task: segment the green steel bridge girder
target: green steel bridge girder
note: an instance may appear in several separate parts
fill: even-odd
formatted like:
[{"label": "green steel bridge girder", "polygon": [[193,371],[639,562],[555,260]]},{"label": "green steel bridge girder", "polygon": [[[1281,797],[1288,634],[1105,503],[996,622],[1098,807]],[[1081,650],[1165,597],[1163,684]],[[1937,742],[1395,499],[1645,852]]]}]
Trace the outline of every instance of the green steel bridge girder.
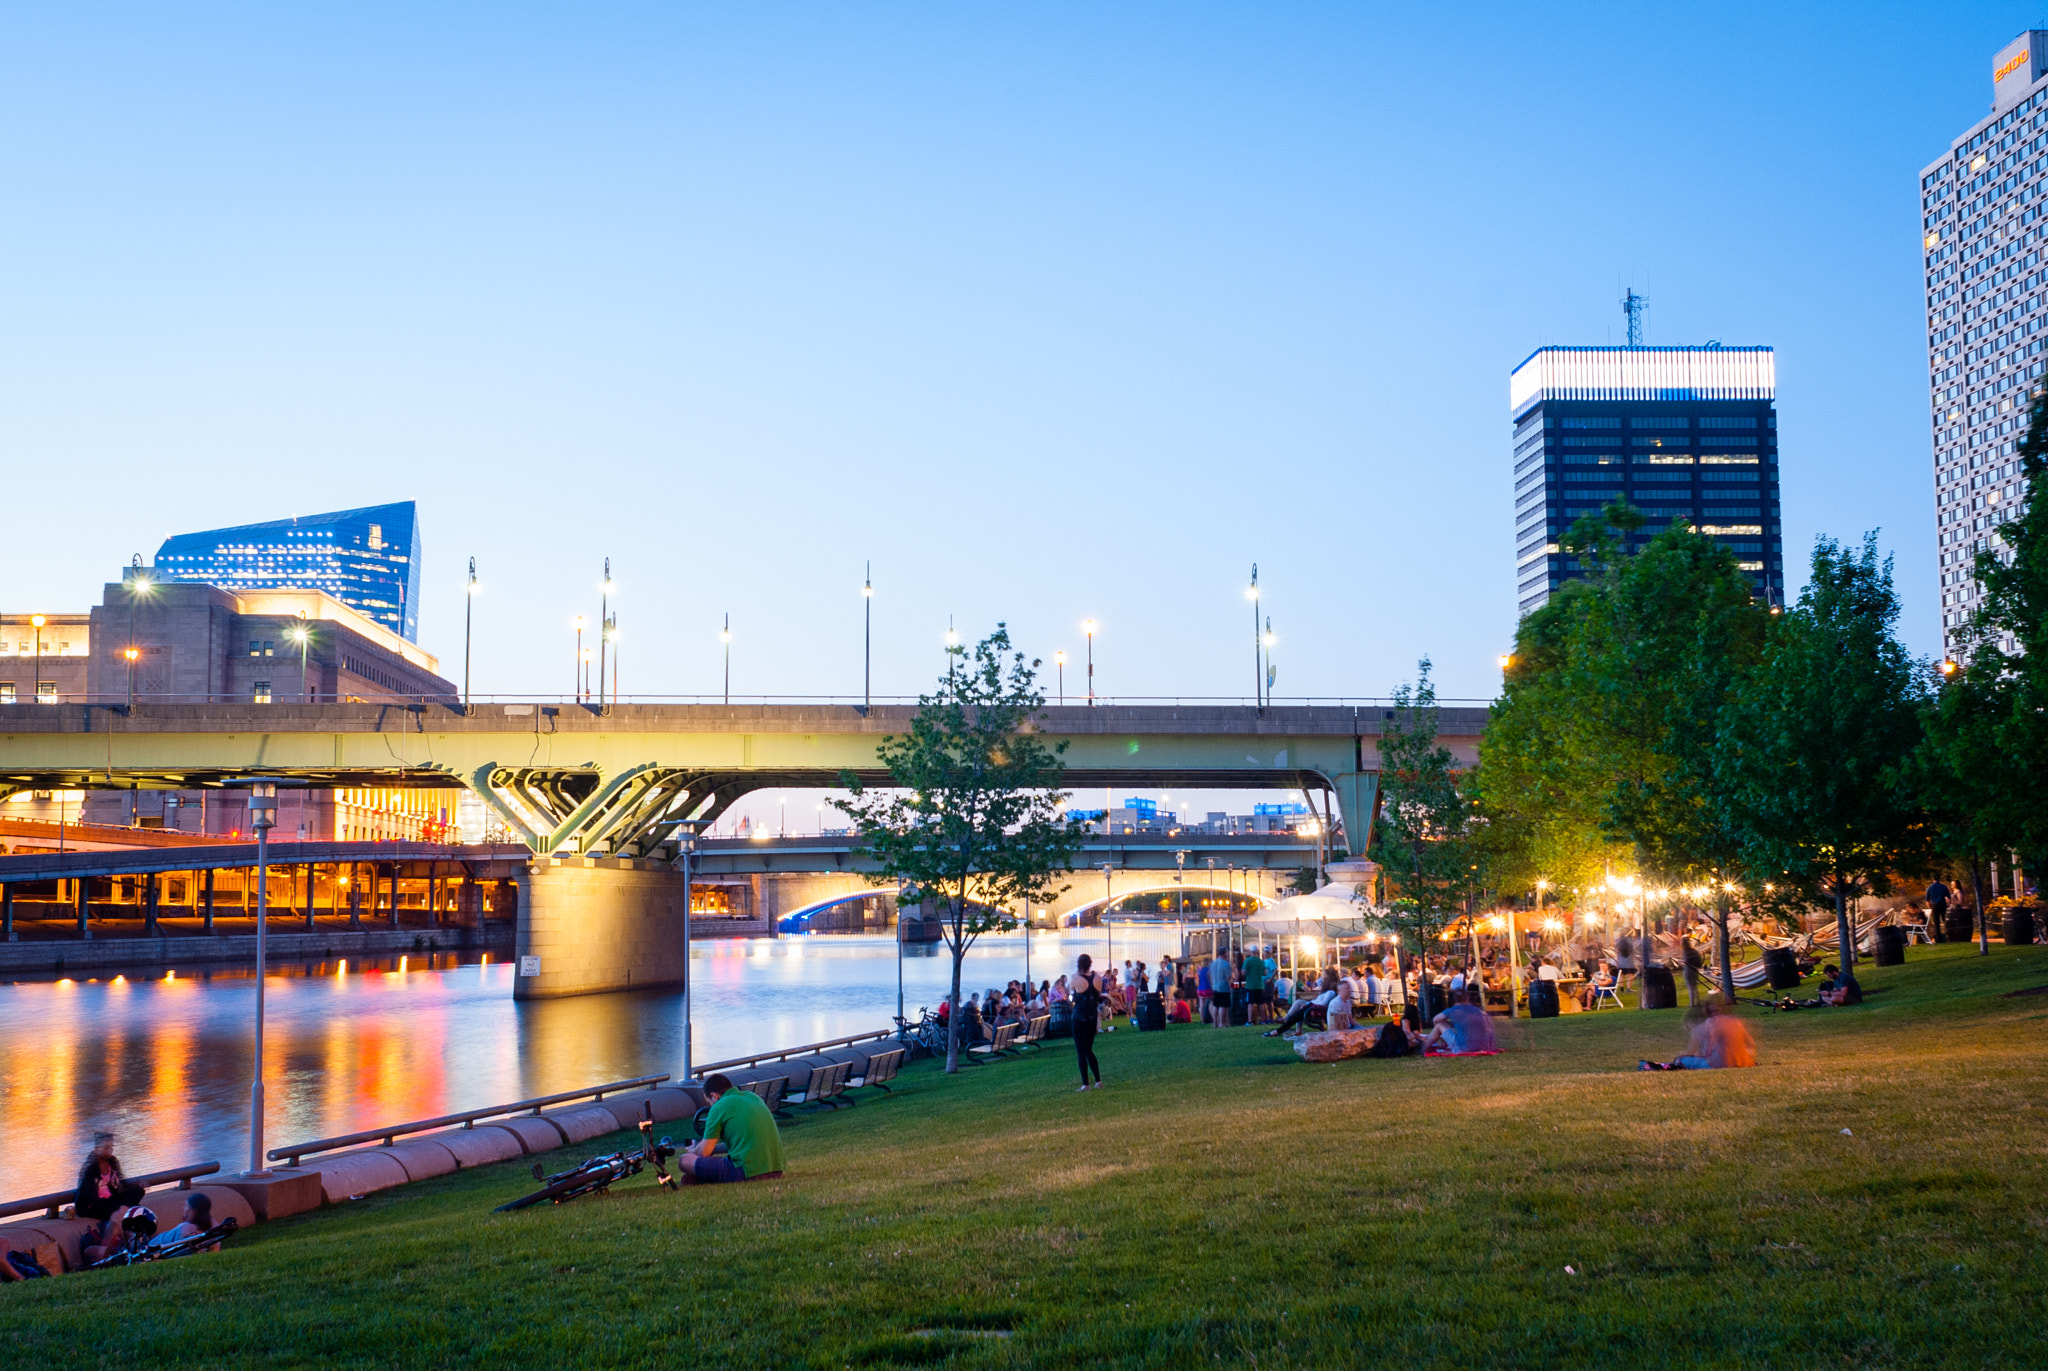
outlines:
[{"label": "green steel bridge girder", "polygon": [[[471,710],[434,704],[330,705],[0,706],[0,795],[26,789],[191,789],[236,786],[255,776],[315,787],[466,787],[538,854],[569,850],[651,856],[684,820],[711,821],[754,789],[837,788],[845,771],[874,786],[888,783],[876,751],[884,738],[908,730],[908,707],[635,705],[476,706]],[[1093,808],[1091,791],[1141,788],[1328,790],[1350,836],[1368,832],[1377,795],[1377,741],[1383,710],[1348,706],[1268,708],[1196,706],[1047,707],[1033,729],[1065,744],[1066,784],[1081,808]],[[1486,711],[1445,709],[1439,719],[1444,742],[1469,759]]]}]

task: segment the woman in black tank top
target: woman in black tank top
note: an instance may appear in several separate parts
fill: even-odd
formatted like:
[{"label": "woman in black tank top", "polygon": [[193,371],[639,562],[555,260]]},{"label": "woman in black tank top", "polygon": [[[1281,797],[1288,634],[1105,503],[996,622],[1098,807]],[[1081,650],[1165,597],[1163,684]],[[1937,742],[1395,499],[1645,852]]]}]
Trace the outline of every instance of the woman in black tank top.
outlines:
[{"label": "woman in black tank top", "polygon": [[1097,1033],[1099,1012],[1103,996],[1097,976],[1091,971],[1092,961],[1089,955],[1083,954],[1077,959],[1077,972],[1073,982],[1073,998],[1074,1006],[1073,1031],[1082,1081],[1081,1090],[1090,1089],[1090,1073],[1092,1069],[1095,1087],[1100,1088],[1101,1074],[1093,1045]]}]

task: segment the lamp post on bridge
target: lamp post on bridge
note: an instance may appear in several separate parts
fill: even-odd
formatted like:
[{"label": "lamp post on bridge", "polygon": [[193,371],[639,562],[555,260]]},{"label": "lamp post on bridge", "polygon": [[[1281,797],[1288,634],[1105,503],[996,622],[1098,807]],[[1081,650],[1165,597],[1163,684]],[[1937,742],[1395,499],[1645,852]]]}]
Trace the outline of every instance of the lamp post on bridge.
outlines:
[{"label": "lamp post on bridge", "polygon": [[586,660],[582,642],[583,633],[586,621],[583,615],[575,615],[571,621],[571,626],[575,633],[575,656],[576,682],[575,699],[580,703],[584,697],[584,664]]},{"label": "lamp post on bridge", "polygon": [[301,624],[293,627],[287,631],[287,636],[298,645],[301,657],[301,691],[302,703],[310,703],[308,691],[308,657],[311,631],[308,626]]},{"label": "lamp post on bridge", "polygon": [[463,696],[464,711],[468,714],[471,704],[471,643],[474,600],[479,591],[476,568],[476,558],[470,557],[468,567],[468,575],[466,585]]},{"label": "lamp post on bridge", "polygon": [[1255,707],[1263,708],[1264,674],[1263,652],[1259,629],[1259,607],[1258,568],[1256,563],[1252,564],[1251,581],[1247,591],[1247,598],[1252,602],[1254,625],[1255,669]]},{"label": "lamp post on bridge", "polygon": [[1104,928],[1107,942],[1107,956],[1109,968],[1114,968],[1113,933],[1109,919],[1112,894],[1112,880],[1113,866],[1106,862],[1101,868],[1105,877],[1105,901],[1101,921]]},{"label": "lamp post on bridge", "polygon": [[1064,667],[1066,663],[1066,654],[1064,650],[1060,650],[1055,653],[1055,659],[1058,677],[1058,702],[1064,706]]},{"label": "lamp post on bridge", "polygon": [[1092,642],[1096,629],[1095,620],[1089,619],[1084,621],[1083,627],[1087,640],[1087,694],[1089,707],[1093,707],[1095,703],[1095,687],[1092,654]]},{"label": "lamp post on bridge", "polygon": [[135,606],[137,599],[150,593],[153,587],[144,570],[140,552],[133,554],[128,579],[128,645],[122,654],[128,665],[128,706],[131,714],[135,703],[135,672],[140,653],[135,640]]},{"label": "lamp post on bridge", "polygon": [[605,675],[608,659],[609,642],[612,635],[613,626],[608,606],[609,597],[615,588],[610,569],[610,558],[604,560],[604,576],[601,585],[601,609],[600,613],[597,685],[598,704],[601,712],[605,704]]},{"label": "lamp post on bridge", "polygon": [[730,624],[730,615],[728,611],[724,617],[724,625],[721,631],[720,638],[723,645],[724,659],[724,703],[729,707],[730,701],[730,645],[731,641]]},{"label": "lamp post on bridge", "polygon": [[872,565],[870,561],[866,566],[866,576],[862,590],[864,609],[864,674],[863,717],[871,708],[871,690],[872,598],[873,594],[872,579]]}]

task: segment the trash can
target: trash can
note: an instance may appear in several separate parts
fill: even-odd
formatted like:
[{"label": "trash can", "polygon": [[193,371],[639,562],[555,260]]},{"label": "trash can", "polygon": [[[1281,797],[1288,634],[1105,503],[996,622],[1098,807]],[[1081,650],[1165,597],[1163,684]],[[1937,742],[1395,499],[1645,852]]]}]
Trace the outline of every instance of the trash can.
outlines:
[{"label": "trash can", "polygon": [[1644,972],[1641,994],[1641,1007],[1649,1009],[1674,1008],[1678,1002],[1674,975],[1669,967],[1652,965]]},{"label": "trash can", "polygon": [[1163,1030],[1166,1024],[1165,996],[1159,992],[1145,994],[1142,1001],[1139,1027],[1144,1030],[1153,1031]]},{"label": "trash can", "polygon": [[1073,1007],[1070,1001],[1059,1001],[1050,1006],[1050,1021],[1047,1027],[1047,1037],[1068,1037],[1072,1036],[1073,1014]]},{"label": "trash can", "polygon": [[1906,934],[1905,929],[1895,926],[1882,926],[1875,930],[1875,963],[1879,966],[1901,965],[1905,962]]},{"label": "trash can", "polygon": [[1229,1013],[1230,1017],[1229,1022],[1231,1026],[1244,1026],[1249,1023],[1248,1012],[1248,996],[1246,990],[1241,987],[1231,990]]},{"label": "trash can", "polygon": [[1973,912],[1968,909],[1951,908],[1946,919],[1947,942],[1965,943],[1975,940],[1975,926]]},{"label": "trash can", "polygon": [[1769,985],[1773,990],[1789,990],[1798,988],[1801,980],[1793,951],[1790,947],[1767,948],[1763,956]]},{"label": "trash can", "polygon": [[1558,1017],[1560,1010],[1560,1003],[1558,985],[1556,981],[1537,979],[1528,984],[1528,1004],[1529,1014],[1532,1019]]},{"label": "trash can", "polygon": [[2003,941],[2009,945],[2030,945],[2035,941],[2036,925],[2032,908],[2027,906],[2013,906],[2006,909],[2003,919]]}]

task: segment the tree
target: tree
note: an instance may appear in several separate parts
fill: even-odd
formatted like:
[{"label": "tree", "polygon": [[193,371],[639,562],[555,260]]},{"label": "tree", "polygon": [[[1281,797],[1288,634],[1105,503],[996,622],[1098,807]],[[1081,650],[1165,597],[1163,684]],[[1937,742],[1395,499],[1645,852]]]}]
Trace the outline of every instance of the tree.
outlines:
[{"label": "tree", "polygon": [[859,854],[876,863],[876,882],[901,881],[944,901],[943,932],[953,958],[946,1071],[957,1072],[964,1016],[959,1012],[964,955],[978,936],[1016,924],[1000,908],[1015,900],[1050,901],[1067,887],[1056,879],[1070,869],[1082,828],[1061,816],[1064,741],[1050,746],[1033,731],[1033,720],[1046,701],[1034,675],[1039,663],[1013,651],[1005,625],[972,647],[950,646],[948,670],[933,693],[921,696],[908,735],[884,738],[877,755],[890,774],[890,790],[870,794],[852,772],[841,774],[851,796],[833,803],[854,821]]},{"label": "tree", "polygon": [[1845,967],[1855,956],[1847,909],[1852,896],[1887,892],[1893,871],[1919,861],[1929,833],[1911,792],[1911,768],[1920,744],[1925,687],[1919,669],[1894,635],[1899,609],[1889,558],[1880,562],[1873,533],[1856,554],[1823,537],[1813,553],[1811,580],[1794,608],[1771,620],[1758,665],[1724,709],[1721,779],[1748,861],[1757,873],[1780,873],[1810,899],[1832,897]]},{"label": "tree", "polygon": [[1393,695],[1394,712],[1379,740],[1380,811],[1372,834],[1389,894],[1387,917],[1399,937],[1412,942],[1419,958],[1456,918],[1472,887],[1474,819],[1472,801],[1462,792],[1454,754],[1438,742],[1438,712],[1429,659],[1419,661],[1417,683],[1398,686]]},{"label": "tree", "polygon": [[2011,716],[2012,680],[2000,675],[1993,661],[1952,666],[1927,712],[1924,737],[1916,768],[1916,787],[1930,816],[1935,850],[1968,874],[1978,927],[1980,951],[1988,956],[1988,927],[1984,911],[1988,869],[1996,854],[2009,848],[2026,826],[2022,800],[2027,784],[2025,770],[2000,744],[2001,724]]}]

